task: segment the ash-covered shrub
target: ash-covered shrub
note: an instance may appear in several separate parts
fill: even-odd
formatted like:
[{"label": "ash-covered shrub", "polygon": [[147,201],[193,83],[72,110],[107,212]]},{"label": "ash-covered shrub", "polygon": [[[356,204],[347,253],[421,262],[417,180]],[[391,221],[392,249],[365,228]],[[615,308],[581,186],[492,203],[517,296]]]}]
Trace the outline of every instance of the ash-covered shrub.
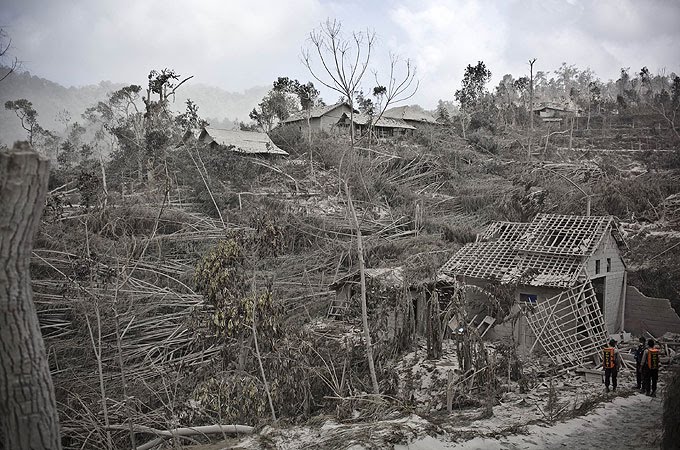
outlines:
[{"label": "ash-covered shrub", "polygon": [[496,138],[494,137],[493,133],[486,128],[482,127],[468,134],[468,140],[473,146],[479,150],[485,151],[490,153],[495,154],[499,153],[500,149],[500,145]]}]

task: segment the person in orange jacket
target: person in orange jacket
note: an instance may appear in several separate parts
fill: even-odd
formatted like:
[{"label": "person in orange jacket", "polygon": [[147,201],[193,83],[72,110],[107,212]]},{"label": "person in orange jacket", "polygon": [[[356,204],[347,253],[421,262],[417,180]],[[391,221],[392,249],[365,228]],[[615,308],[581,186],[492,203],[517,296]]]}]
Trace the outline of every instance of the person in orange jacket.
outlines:
[{"label": "person in orange jacket", "polygon": [[655,346],[655,342],[653,339],[649,339],[648,343],[648,347],[644,352],[642,356],[643,389],[646,395],[654,397],[656,393],[658,377],[659,361],[659,349]]},{"label": "person in orange jacket", "polygon": [[618,371],[621,366],[621,358],[617,348],[616,347],[616,341],[612,338],[603,350],[604,383],[607,392],[609,392],[610,379],[612,385],[613,391],[616,391],[617,385],[617,377]]}]

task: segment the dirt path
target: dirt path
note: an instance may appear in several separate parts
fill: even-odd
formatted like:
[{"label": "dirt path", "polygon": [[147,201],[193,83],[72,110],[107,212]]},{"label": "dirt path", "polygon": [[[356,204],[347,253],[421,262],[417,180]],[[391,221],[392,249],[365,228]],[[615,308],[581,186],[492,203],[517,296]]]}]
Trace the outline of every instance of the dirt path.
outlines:
[{"label": "dirt path", "polygon": [[516,435],[494,439],[484,438],[476,438],[459,444],[445,443],[433,438],[427,438],[414,442],[402,448],[410,450],[439,449],[487,449],[496,450],[529,449],[659,449],[661,431],[662,402],[660,398],[652,398],[636,394],[626,398],[620,397],[602,405],[586,416],[573,419],[547,427],[534,425],[528,427],[529,434],[523,435]]}]

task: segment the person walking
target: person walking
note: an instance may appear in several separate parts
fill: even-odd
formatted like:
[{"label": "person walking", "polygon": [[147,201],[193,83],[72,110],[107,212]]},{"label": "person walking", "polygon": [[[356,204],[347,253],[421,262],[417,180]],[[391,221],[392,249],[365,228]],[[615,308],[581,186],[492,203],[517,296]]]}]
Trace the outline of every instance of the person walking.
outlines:
[{"label": "person walking", "polygon": [[603,351],[604,385],[605,383],[606,392],[609,392],[610,380],[612,385],[613,391],[616,391],[617,385],[617,377],[618,371],[621,365],[621,358],[617,349],[615,340],[611,339],[608,344],[609,345],[603,349]]},{"label": "person walking", "polygon": [[642,358],[643,390],[647,396],[656,396],[657,383],[658,379],[659,359],[659,349],[655,347],[655,342],[653,339],[649,339],[648,343],[648,348],[645,349]]},{"label": "person walking", "polygon": [[642,359],[647,343],[645,337],[639,337],[639,344],[634,354],[636,363],[636,389],[642,392],[642,377],[643,379],[642,372],[643,368],[642,367]]}]

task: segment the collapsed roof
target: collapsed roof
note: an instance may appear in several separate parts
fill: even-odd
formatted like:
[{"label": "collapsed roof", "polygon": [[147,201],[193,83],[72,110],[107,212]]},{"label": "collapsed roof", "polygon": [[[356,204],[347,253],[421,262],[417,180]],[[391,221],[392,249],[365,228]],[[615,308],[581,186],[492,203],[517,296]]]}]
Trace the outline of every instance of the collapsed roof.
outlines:
[{"label": "collapsed roof", "polygon": [[479,235],[476,242],[463,246],[439,271],[450,276],[468,277],[505,282],[516,280],[532,272],[526,284],[562,288],[569,288],[575,285],[584,273],[584,266],[588,257],[593,253],[606,235],[610,233],[620,242],[620,237],[616,224],[611,216],[582,216],[539,214],[531,223],[497,222],[490,224],[485,231]]}]

